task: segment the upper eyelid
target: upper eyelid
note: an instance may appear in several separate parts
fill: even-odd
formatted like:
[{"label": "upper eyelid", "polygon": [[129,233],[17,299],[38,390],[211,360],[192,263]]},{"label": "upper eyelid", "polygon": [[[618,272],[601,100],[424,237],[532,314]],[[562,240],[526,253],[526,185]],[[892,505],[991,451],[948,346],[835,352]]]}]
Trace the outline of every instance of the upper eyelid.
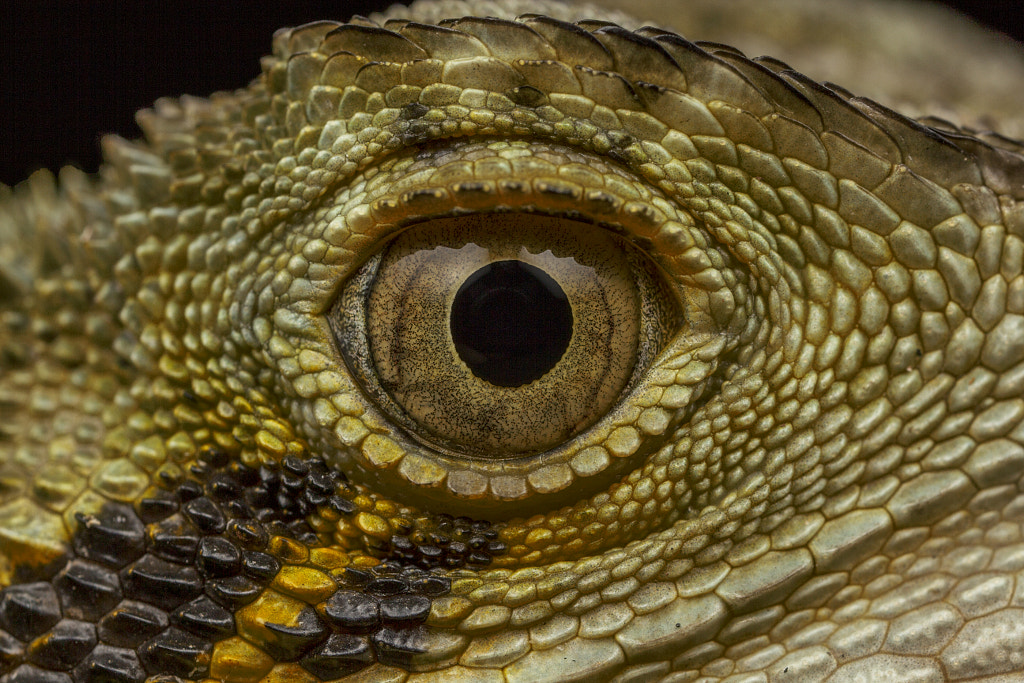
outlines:
[{"label": "upper eyelid", "polygon": [[[477,160],[464,162],[449,152],[447,162],[436,167],[432,158],[414,160],[422,151],[385,162],[365,184],[360,182],[354,192],[343,189],[330,208],[321,209],[318,218],[328,224],[320,238],[341,249],[352,240],[368,238],[358,250],[367,256],[375,245],[407,225],[454,211],[502,208],[509,210],[538,210],[556,215],[566,212],[580,213],[581,218],[612,228],[652,256],[678,285],[711,294],[726,283],[709,277],[707,271],[727,267],[729,257],[720,251],[699,223],[649,185],[615,163],[577,150],[562,149],[570,155],[556,164],[532,155],[528,145],[488,153],[485,141],[469,155]],[[735,324],[737,311],[724,306],[716,309],[719,325]],[[498,163],[505,152],[515,157],[508,166],[513,172],[513,180]],[[366,257],[354,254],[354,265]],[[599,163],[602,172],[594,173],[591,168]]]}]

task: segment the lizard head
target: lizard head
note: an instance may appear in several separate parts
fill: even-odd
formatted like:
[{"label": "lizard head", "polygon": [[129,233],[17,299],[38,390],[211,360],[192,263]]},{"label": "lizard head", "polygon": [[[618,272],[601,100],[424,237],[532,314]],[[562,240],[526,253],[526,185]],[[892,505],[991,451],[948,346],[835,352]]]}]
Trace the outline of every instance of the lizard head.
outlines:
[{"label": "lizard head", "polygon": [[[53,543],[35,583],[13,585],[0,600],[0,628],[32,631],[8,614],[27,601],[58,604],[55,622],[109,619],[105,633],[149,672],[242,681],[449,669],[468,680],[500,671],[510,681],[699,669],[736,643],[791,639],[793,668],[838,665],[812,647],[811,625],[843,610],[898,557],[928,556],[930,529],[985,531],[987,513],[1012,506],[1024,461],[1020,373],[1024,367],[1024,157],[1015,141],[915,121],[767,60],[656,28],[569,19],[569,6],[540,2],[547,15],[436,20],[434,3],[350,23],[318,22],[278,33],[260,78],[246,89],[199,99],[164,100],[139,116],[146,142],[107,141],[108,162],[97,208],[82,201],[73,249],[103,347],[76,363],[117,380],[82,379],[84,390],[107,397],[99,462],[84,476],[57,462],[55,502],[15,500],[7,509],[12,577],[34,527]],[[118,586],[110,604],[81,607],[68,587],[90,571]],[[121,594],[161,612],[138,644],[125,633]],[[872,605],[902,615],[895,582]],[[67,289],[39,287],[38,301],[73,301]],[[77,316],[43,346],[77,330]]]}]

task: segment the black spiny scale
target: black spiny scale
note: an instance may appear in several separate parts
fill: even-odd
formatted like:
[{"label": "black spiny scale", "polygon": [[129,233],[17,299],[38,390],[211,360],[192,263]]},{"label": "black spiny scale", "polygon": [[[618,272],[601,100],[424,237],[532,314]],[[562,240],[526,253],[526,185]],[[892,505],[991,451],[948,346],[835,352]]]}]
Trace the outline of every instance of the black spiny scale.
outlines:
[{"label": "black spiny scale", "polygon": [[136,627],[136,623],[118,623],[119,614],[134,603],[128,598],[124,576],[147,559],[145,525],[132,507],[108,502],[96,515],[76,515],[78,526],[72,540],[73,553],[51,580],[10,586],[0,593],[0,673],[6,673],[5,682],[67,683],[100,680],[116,683],[140,683],[146,679],[146,671],[135,650],[139,642],[129,642],[125,630],[135,635],[156,635],[168,622],[158,607],[145,606],[146,618],[159,624],[147,631]]},{"label": "black spiny scale", "polygon": [[[214,643],[235,635],[236,611],[254,602],[282,570],[282,562],[267,551],[273,535],[285,535],[310,548],[321,544],[306,519],[324,505],[342,514],[352,514],[355,506],[338,492],[348,493],[345,476],[330,471],[322,461],[286,458],[282,465],[249,469],[216,450],[206,451],[184,480],[165,479],[163,488],[153,489],[133,507],[109,502],[95,515],[78,515],[71,553],[32,583],[21,583],[0,591],[0,682],[76,683],[82,681],[139,683],[158,675],[187,679],[207,677]],[[325,681],[356,672],[375,662],[400,666],[422,650],[423,625],[430,611],[431,599],[449,593],[451,581],[439,573],[445,566],[484,565],[504,549],[487,523],[441,517],[428,536],[417,532],[394,538],[390,559],[371,569],[347,569],[338,577],[339,589],[326,601],[302,611],[294,624],[275,626],[276,641],[260,645],[279,660],[298,661],[307,670]],[[414,565],[406,556],[411,553],[419,558]]]},{"label": "black spiny scale", "polygon": [[78,533],[74,535],[74,550],[78,556],[96,561],[114,568],[121,568],[141,556],[145,549],[145,528],[134,509],[126,505],[115,503],[109,503],[104,506],[103,514],[99,517],[78,513],[74,516],[79,525]]},{"label": "black spiny scale", "polygon": [[[204,452],[187,480],[164,480],[165,489],[154,489],[134,507],[109,502],[95,515],[78,514],[71,555],[48,573],[47,580],[17,584],[0,591],[0,673],[5,683],[23,681],[110,681],[114,683],[140,683],[150,676],[165,674],[188,678],[207,675],[206,664],[215,642],[235,634],[234,610],[255,600],[280,569],[280,562],[264,551],[272,535],[284,534],[311,546],[320,542],[304,519],[322,504],[350,513],[352,504],[335,494],[342,476],[330,473],[320,460],[309,464],[292,458],[283,467],[251,470],[213,449]],[[328,669],[333,654],[343,649],[338,642],[323,645],[317,662]]]},{"label": "black spiny scale", "polygon": [[348,633],[333,633],[322,643],[306,655],[301,661],[301,665],[308,671],[323,680],[334,680],[357,672],[373,663],[376,659],[372,645],[366,637]]},{"label": "black spiny scale", "polygon": [[454,518],[446,514],[439,514],[429,530],[417,529],[404,534],[394,534],[385,548],[378,549],[388,558],[427,569],[440,567],[451,569],[468,567],[477,568],[489,565],[495,557],[504,554],[507,550],[505,543],[499,540],[498,533],[489,522],[465,517]]},{"label": "black spiny scale", "polygon": [[328,469],[320,458],[303,460],[293,456],[286,456],[280,467],[264,465],[257,470],[258,481],[244,491],[244,500],[253,511],[253,516],[265,525],[272,534],[288,536],[308,545],[316,545],[320,541],[305,520],[321,506],[327,506],[342,514],[351,514],[356,510],[353,503],[337,494],[338,487],[346,482],[342,474]]}]

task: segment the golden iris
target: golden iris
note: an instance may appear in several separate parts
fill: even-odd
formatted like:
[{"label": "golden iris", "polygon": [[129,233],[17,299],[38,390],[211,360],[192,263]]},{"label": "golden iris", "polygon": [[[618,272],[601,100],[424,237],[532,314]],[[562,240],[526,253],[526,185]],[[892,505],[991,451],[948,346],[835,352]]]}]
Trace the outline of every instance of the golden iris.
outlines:
[{"label": "golden iris", "polygon": [[[607,229],[563,218],[525,213],[483,213],[431,220],[404,230],[351,278],[331,316],[337,339],[366,340],[341,345],[344,356],[371,396],[412,435],[433,448],[484,458],[506,458],[542,452],[566,441],[601,419],[662,346],[664,333],[680,315],[651,261]],[[355,304],[355,314],[343,312],[345,304]]]}]

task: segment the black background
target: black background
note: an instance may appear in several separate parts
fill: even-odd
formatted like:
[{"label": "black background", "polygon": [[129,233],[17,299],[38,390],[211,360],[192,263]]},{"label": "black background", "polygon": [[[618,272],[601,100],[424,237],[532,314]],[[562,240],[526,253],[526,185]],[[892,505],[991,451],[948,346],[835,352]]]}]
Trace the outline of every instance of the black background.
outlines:
[{"label": "black background", "polygon": [[[342,19],[354,13],[368,13],[391,4],[388,0],[349,0],[255,3],[245,0],[209,0],[205,2],[128,1],[130,2],[23,2],[3,12],[3,38],[0,42],[0,183],[14,184],[39,167],[57,168],[68,162],[93,172],[99,161],[98,143],[102,133],[115,132],[132,139],[140,134],[134,123],[133,113],[161,96],[184,94],[206,95],[214,91],[243,86],[259,73],[259,57],[269,52],[273,30],[321,18]],[[1024,4],[1017,0],[952,1],[946,3],[1019,40],[1024,40]]]}]

